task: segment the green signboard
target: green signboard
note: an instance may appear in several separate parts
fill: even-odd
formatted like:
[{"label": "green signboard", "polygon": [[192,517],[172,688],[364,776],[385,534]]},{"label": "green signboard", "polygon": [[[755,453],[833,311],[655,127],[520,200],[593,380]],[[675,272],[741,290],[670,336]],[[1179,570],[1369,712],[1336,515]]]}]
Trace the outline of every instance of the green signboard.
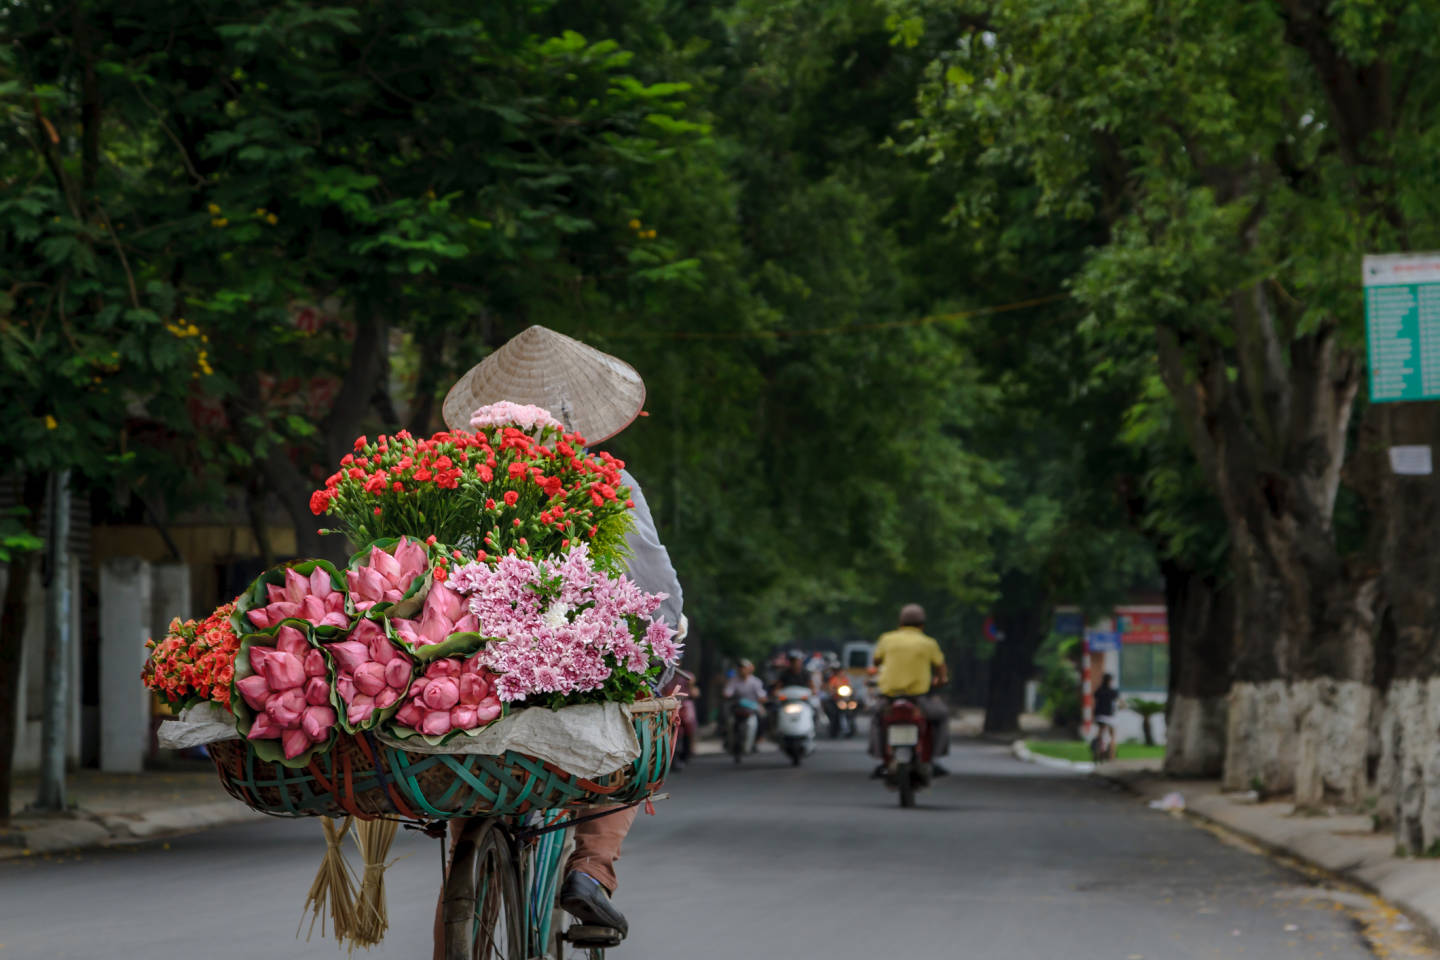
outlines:
[{"label": "green signboard", "polygon": [[1365,304],[1370,397],[1373,402],[1440,400],[1440,253],[1364,256],[1362,269]]}]

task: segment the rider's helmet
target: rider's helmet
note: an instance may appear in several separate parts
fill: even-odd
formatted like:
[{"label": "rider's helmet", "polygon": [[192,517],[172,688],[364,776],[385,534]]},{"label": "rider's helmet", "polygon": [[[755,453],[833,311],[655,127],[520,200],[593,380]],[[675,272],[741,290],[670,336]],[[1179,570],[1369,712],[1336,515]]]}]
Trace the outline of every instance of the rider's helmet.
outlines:
[{"label": "rider's helmet", "polygon": [[899,625],[905,626],[922,627],[926,621],[926,616],[923,607],[918,604],[910,603],[902,607],[899,617]]}]

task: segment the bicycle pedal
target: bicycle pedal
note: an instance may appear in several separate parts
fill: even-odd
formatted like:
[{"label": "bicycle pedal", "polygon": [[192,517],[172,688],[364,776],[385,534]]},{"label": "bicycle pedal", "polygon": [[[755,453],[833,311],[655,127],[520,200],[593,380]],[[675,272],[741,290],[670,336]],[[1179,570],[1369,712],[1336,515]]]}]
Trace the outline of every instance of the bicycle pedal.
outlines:
[{"label": "bicycle pedal", "polygon": [[619,931],[611,927],[576,923],[570,926],[563,936],[564,940],[577,946],[586,947],[616,947],[622,942],[624,938]]}]

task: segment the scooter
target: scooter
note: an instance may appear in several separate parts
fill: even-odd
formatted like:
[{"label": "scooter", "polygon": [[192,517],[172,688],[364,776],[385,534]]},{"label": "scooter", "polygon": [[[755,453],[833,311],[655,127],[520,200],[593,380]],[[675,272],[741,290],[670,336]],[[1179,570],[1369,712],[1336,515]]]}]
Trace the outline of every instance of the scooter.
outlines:
[{"label": "scooter", "polygon": [[916,791],[929,786],[933,776],[931,735],[927,718],[918,703],[902,697],[889,700],[883,707],[877,719],[882,725],[880,741],[884,749],[885,781],[887,788],[899,790],[900,807],[914,807]]},{"label": "scooter", "polygon": [[778,708],[775,719],[775,739],[781,748],[790,758],[793,766],[799,766],[803,756],[813,753],[816,736],[816,707],[809,688],[799,686],[783,687],[777,693]]}]

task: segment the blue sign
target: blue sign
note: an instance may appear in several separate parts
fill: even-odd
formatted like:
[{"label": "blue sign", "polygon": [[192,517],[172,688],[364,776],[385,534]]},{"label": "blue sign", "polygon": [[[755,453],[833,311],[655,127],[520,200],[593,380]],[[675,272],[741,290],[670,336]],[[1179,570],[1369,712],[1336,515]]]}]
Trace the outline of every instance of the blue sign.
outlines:
[{"label": "blue sign", "polygon": [[1110,651],[1119,652],[1121,648],[1121,634],[1113,631],[1086,631],[1085,636],[1087,643],[1090,652],[1106,652]]}]

